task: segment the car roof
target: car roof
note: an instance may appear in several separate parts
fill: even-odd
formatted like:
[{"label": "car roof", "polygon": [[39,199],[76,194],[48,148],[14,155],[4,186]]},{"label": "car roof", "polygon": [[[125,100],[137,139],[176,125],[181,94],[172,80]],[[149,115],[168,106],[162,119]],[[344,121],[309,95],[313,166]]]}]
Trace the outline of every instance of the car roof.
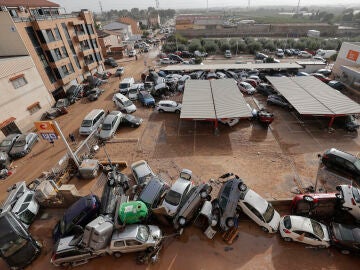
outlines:
[{"label": "car roof", "polygon": [[[336,235],[336,239],[340,237],[342,241],[349,241],[356,242],[360,243],[360,227],[355,226],[336,223],[332,223],[333,230]],[[338,231],[339,233],[339,234],[337,233]]]},{"label": "car roof", "polygon": [[152,171],[149,165],[148,164],[145,160],[141,160],[137,162],[136,162],[131,165],[131,168],[134,170],[136,170],[138,175],[147,175],[150,171],[152,174]]},{"label": "car roof", "polygon": [[304,232],[314,233],[311,222],[311,219],[306,217],[290,215],[291,223],[291,229],[292,231],[297,230],[306,231]]},{"label": "car roof", "polygon": [[110,115],[107,115],[103,123],[106,124],[111,124],[114,119],[116,116],[117,115],[108,114]]},{"label": "car roof", "polygon": [[179,193],[183,193],[184,190],[190,185],[191,185],[191,182],[189,180],[181,179],[183,178],[178,178],[174,183],[171,188],[171,190],[175,191]]},{"label": "car roof", "polygon": [[169,100],[163,100],[158,102],[160,103],[158,104],[170,104],[174,105],[177,103],[175,101]]},{"label": "car roof", "polygon": [[13,140],[15,138],[20,136],[22,134],[14,133],[12,134],[10,134],[3,139],[4,140]]},{"label": "car roof", "polygon": [[65,251],[70,249],[74,249],[74,246],[70,246],[70,242],[74,239],[75,236],[73,234],[72,236],[68,236],[60,239],[57,247],[56,252],[60,252]]},{"label": "car roof", "polygon": [[145,226],[146,228],[146,225],[132,224],[130,225],[125,226],[125,229],[121,231],[120,230],[116,230],[114,231],[112,236],[112,240],[125,240],[131,238],[136,238],[138,231],[141,226]]},{"label": "car roof", "polygon": [[261,213],[264,213],[266,210],[269,204],[267,201],[254,191],[250,189],[247,189],[247,191],[243,200],[243,201],[248,203],[256,209]]},{"label": "car roof", "polygon": [[339,150],[335,148],[330,148],[332,149],[328,149],[325,153],[329,153],[332,154],[337,155],[348,160],[352,162],[354,162],[358,159],[355,156],[349,153]]}]

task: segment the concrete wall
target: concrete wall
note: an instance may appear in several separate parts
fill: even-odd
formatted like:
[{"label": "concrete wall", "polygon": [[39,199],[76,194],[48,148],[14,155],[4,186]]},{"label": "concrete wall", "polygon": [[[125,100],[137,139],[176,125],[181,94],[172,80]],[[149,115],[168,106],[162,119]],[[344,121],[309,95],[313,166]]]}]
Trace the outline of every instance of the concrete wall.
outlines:
[{"label": "concrete wall", "polygon": [[[22,132],[25,132],[34,127],[33,122],[39,120],[44,112],[50,108],[54,104],[54,100],[51,94],[47,90],[38,71],[37,70],[30,56],[25,57],[1,59],[0,64],[0,69],[6,69],[13,68],[13,70],[5,76],[1,76],[0,81],[0,94],[1,98],[0,103],[0,123],[11,117],[16,117],[15,123]],[[27,84],[16,89],[14,88],[12,82],[8,79],[20,74],[24,74]],[[39,102],[41,109],[32,114],[27,109],[27,107],[37,102]],[[0,131],[0,139],[5,138],[4,134]]]},{"label": "concrete wall", "polygon": [[[360,42],[356,43],[353,43],[343,42],[337,57],[337,59],[333,67],[333,74],[336,76],[342,76],[342,73],[341,66],[349,66],[360,67]],[[351,56],[349,55],[348,55],[350,50],[355,52],[355,57],[357,53],[358,54],[359,54],[356,60],[351,60]]]},{"label": "concrete wall", "polygon": [[11,56],[28,55],[28,52],[22,41],[20,36],[15,26],[9,13],[7,12],[0,11],[0,34],[1,32],[0,39],[0,56]]}]

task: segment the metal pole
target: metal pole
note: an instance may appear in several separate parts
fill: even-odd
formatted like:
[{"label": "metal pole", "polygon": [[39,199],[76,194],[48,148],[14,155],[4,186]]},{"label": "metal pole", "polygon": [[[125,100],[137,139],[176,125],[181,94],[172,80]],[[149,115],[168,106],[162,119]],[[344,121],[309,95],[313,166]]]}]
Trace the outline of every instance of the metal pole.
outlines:
[{"label": "metal pole", "polygon": [[63,140],[65,144],[65,145],[67,148],[68,152],[75,163],[77,167],[78,168],[80,167],[79,162],[77,158],[72,151],[71,147],[69,145],[66,140],[66,139],[63,134],[57,122],[55,121],[53,121],[55,127],[58,133]]}]

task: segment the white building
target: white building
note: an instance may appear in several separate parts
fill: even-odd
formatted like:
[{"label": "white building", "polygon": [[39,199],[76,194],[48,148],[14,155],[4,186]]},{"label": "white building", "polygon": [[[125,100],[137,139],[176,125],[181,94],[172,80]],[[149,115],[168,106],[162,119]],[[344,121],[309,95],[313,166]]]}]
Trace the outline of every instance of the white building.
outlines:
[{"label": "white building", "polygon": [[103,30],[107,30],[117,34],[120,35],[121,39],[124,41],[126,41],[132,37],[133,35],[131,27],[131,25],[123,23],[117,22],[112,22],[103,26]]},{"label": "white building", "polygon": [[335,63],[333,69],[333,73],[335,78],[351,86],[360,90],[360,42],[355,42],[351,43],[347,42],[343,42],[339,52]]},{"label": "white building", "polygon": [[35,126],[33,122],[39,120],[44,112],[50,108],[54,102],[53,98],[46,88],[39,73],[36,68],[31,56],[20,56],[16,57],[0,58],[0,128],[2,132],[0,132],[0,139],[2,139],[9,134],[18,132],[25,133]]}]

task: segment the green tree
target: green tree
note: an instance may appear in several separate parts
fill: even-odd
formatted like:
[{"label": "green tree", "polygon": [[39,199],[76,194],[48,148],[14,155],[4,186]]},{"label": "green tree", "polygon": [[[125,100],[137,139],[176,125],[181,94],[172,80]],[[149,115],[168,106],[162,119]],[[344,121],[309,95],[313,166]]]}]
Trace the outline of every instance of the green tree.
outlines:
[{"label": "green tree", "polygon": [[190,52],[195,52],[193,51],[199,50],[199,52],[202,48],[200,41],[201,40],[195,39],[191,41],[188,47],[188,48]]},{"label": "green tree", "polygon": [[259,42],[255,41],[247,44],[247,48],[249,52],[250,53],[252,54],[258,51],[261,51],[262,49],[262,44]]},{"label": "green tree", "polygon": [[210,54],[212,54],[216,53],[216,52],[218,48],[217,44],[212,40],[208,40],[210,41],[205,41],[204,46],[203,46],[206,52]]}]

